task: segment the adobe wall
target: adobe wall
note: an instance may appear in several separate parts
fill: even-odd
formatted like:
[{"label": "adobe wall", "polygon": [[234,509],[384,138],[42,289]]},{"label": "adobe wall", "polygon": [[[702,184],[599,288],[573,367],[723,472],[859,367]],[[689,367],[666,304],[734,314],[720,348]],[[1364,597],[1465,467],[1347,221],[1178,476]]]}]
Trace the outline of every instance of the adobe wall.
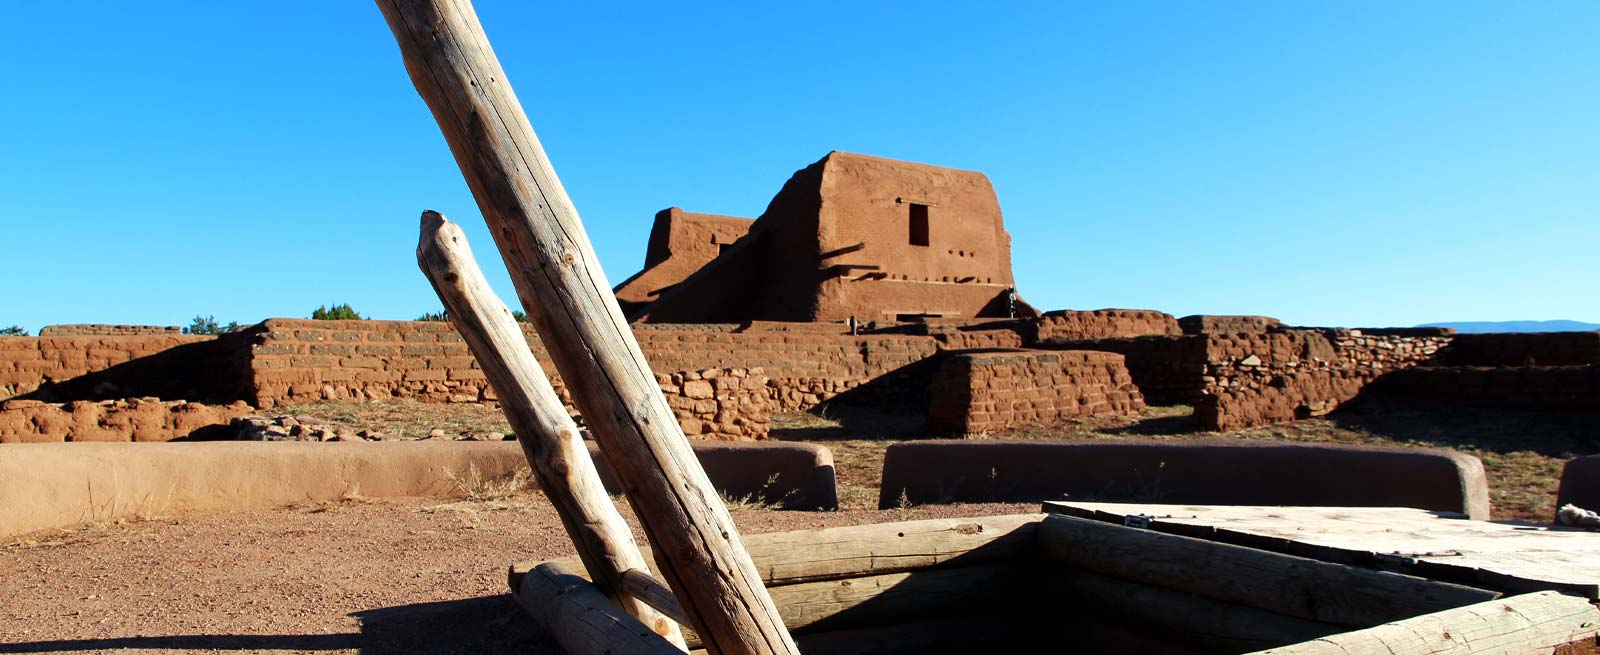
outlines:
[{"label": "adobe wall", "polygon": [[1195,403],[1204,395],[1207,386],[1205,380],[1207,362],[1208,342],[1206,336],[1143,336],[1141,337],[1079,341],[1052,341],[1040,345],[1051,349],[1094,350],[1120,354],[1134,382],[1148,403],[1162,405]]},{"label": "adobe wall", "polygon": [[1406,369],[1386,375],[1373,386],[1373,392],[1391,397],[1478,406],[1589,411],[1600,411],[1600,365],[1568,366],[1425,366]]},{"label": "adobe wall", "polygon": [[1063,310],[1047,312],[1039,319],[1033,339],[1037,342],[1064,341],[1077,341],[1128,338],[1153,335],[1180,335],[1184,333],[1180,328],[1177,319],[1166,313],[1150,310],[1103,309],[1090,311]]},{"label": "adobe wall", "polygon": [[1491,518],[1488,487],[1482,463],[1476,457],[1445,450],[1266,443],[1257,441],[1108,441],[1072,442],[969,440],[923,440],[892,444],[885,453],[879,507],[889,509],[905,503],[1024,502],[1064,498],[1121,502],[1329,506],[1400,506],[1461,513],[1479,521]]},{"label": "adobe wall", "polygon": [[644,266],[641,271],[617,286],[614,291],[625,312],[629,313],[656,299],[661,291],[683,281],[719,255],[723,250],[747,234],[754,219],[686,212],[674,206],[656,214],[648,242]]},{"label": "adobe wall", "polygon": [[1262,316],[1232,315],[1192,315],[1176,319],[1183,333],[1191,335],[1208,334],[1236,334],[1240,333],[1263,334],[1283,327],[1278,319]]},{"label": "adobe wall", "polygon": [[1439,356],[1442,365],[1480,366],[1562,366],[1600,364],[1600,331],[1589,332],[1514,333],[1459,334]]},{"label": "adobe wall", "polygon": [[183,334],[181,327],[172,326],[122,325],[100,324],[66,324],[62,325],[51,325],[40,329],[39,336],[135,336],[160,335],[176,335]]},{"label": "adobe wall", "polygon": [[952,352],[945,357],[930,386],[928,429],[935,433],[973,434],[1029,426],[1053,426],[1070,417],[1135,414],[1144,408],[1144,401],[1117,353],[1070,351],[1005,350],[1001,351]]},{"label": "adobe wall", "polygon": [[0,400],[26,397],[49,401],[155,396],[163,398],[226,402],[243,397],[239,368],[245,363],[243,335],[227,335],[223,338],[166,333],[141,335],[0,337]]},{"label": "adobe wall", "polygon": [[[719,329],[674,330],[657,327],[636,329],[635,336],[684,425],[705,436],[738,437],[751,438],[765,433],[766,412],[806,409],[889,373],[922,361],[938,351],[939,343],[934,337],[909,335],[841,335],[837,325],[795,330],[763,329],[759,325],[741,333]],[[321,400],[411,398],[433,402],[480,402],[494,397],[465,344],[447,322],[319,321],[273,318],[265,323],[252,357],[253,403],[262,408]],[[563,399],[567,398],[563,384],[531,327],[523,327],[533,352]],[[754,378],[762,378],[767,403],[758,403]],[[736,387],[717,378],[744,377]],[[713,396],[706,397],[702,380],[711,384]]]},{"label": "adobe wall", "polygon": [[1370,330],[1320,329],[1316,330],[1289,330],[1264,334],[1210,335],[1207,340],[1206,392],[1194,410],[1197,422],[1204,430],[1231,430],[1324,415],[1356,396],[1368,384],[1380,376],[1430,360],[1452,339],[1446,330]]}]

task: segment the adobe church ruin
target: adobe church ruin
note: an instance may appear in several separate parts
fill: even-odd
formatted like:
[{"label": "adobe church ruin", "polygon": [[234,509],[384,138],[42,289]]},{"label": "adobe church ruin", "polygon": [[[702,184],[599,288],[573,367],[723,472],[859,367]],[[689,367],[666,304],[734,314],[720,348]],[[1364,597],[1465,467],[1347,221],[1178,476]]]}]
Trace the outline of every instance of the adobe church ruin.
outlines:
[{"label": "adobe church ruin", "polygon": [[1038,314],[1015,298],[1009,240],[994,189],[984,174],[836,151],[794,174],[756,221],[669,209],[657,214],[643,270],[614,290],[631,318],[651,322],[686,323],[741,323],[756,320],[806,322],[844,321],[891,322],[916,318],[1005,318]]}]

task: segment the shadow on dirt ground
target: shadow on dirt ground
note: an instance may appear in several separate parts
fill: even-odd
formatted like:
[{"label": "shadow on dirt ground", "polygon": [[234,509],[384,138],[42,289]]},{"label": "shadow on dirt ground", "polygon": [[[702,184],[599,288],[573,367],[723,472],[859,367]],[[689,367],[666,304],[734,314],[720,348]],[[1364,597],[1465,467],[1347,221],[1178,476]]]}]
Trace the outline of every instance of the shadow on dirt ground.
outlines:
[{"label": "shadow on dirt ground", "polygon": [[0,653],[38,653],[87,650],[218,651],[288,651],[303,652],[344,651],[370,655],[395,655],[403,653],[557,652],[552,643],[508,594],[380,608],[352,614],[360,623],[360,632],[336,634],[197,635],[162,635],[21,642],[0,644]]}]

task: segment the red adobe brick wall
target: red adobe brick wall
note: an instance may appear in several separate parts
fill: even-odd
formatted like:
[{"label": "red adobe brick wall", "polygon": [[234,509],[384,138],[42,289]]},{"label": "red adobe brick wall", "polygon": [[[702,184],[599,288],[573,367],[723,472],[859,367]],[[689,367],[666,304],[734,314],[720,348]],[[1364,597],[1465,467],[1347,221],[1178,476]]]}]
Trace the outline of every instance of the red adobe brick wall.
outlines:
[{"label": "red adobe brick wall", "polygon": [[122,325],[98,324],[65,324],[47,326],[40,329],[39,336],[133,336],[160,335],[174,335],[183,334],[181,327],[172,326]]},{"label": "red adobe brick wall", "polygon": [[[213,341],[215,337],[163,333],[151,335],[121,336],[80,336],[0,337],[0,400],[31,394],[46,386],[101,372],[132,361],[165,352],[180,346]],[[173,368],[170,370],[152,370],[149,377],[182,376],[187,372]],[[132,396],[151,395],[143,388],[124,393]],[[186,358],[175,358],[169,362],[174,368],[186,363]],[[148,383],[159,385],[161,380],[149,379]]]},{"label": "red adobe brick wall", "polygon": [[981,352],[955,352],[946,357],[930,389],[929,430],[938,433],[968,434],[1028,426],[1051,426],[1068,417],[1135,414],[1144,408],[1144,401],[1123,364],[1123,356],[1109,352],[1012,350]]},{"label": "red adobe brick wall", "polygon": [[1045,313],[1038,321],[1032,342],[1068,341],[1125,338],[1152,335],[1183,335],[1176,318],[1163,312],[1150,310],[1103,309],[1091,311],[1060,310]]},{"label": "red adobe brick wall", "polygon": [[1242,333],[1263,334],[1281,328],[1282,324],[1278,319],[1262,316],[1232,315],[1193,315],[1176,319],[1185,334],[1195,335],[1204,334],[1235,334]]}]

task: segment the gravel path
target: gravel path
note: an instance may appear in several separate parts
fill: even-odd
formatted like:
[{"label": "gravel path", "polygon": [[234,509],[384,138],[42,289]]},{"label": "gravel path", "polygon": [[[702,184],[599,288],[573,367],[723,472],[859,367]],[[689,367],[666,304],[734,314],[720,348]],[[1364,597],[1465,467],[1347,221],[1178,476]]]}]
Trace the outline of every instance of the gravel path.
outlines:
[{"label": "gravel path", "polygon": [[[503,650],[543,653],[553,649],[506,592],[504,576],[509,563],[570,555],[573,551],[553,511],[541,495],[533,494],[496,502],[443,502],[438,499],[396,499],[346,502],[218,515],[185,517],[42,534],[0,548],[0,653],[109,652],[348,653],[477,652]],[[742,531],[753,533],[953,516],[976,516],[1037,511],[1037,505],[941,505],[889,511],[799,512],[740,509],[733,514]]]}]

